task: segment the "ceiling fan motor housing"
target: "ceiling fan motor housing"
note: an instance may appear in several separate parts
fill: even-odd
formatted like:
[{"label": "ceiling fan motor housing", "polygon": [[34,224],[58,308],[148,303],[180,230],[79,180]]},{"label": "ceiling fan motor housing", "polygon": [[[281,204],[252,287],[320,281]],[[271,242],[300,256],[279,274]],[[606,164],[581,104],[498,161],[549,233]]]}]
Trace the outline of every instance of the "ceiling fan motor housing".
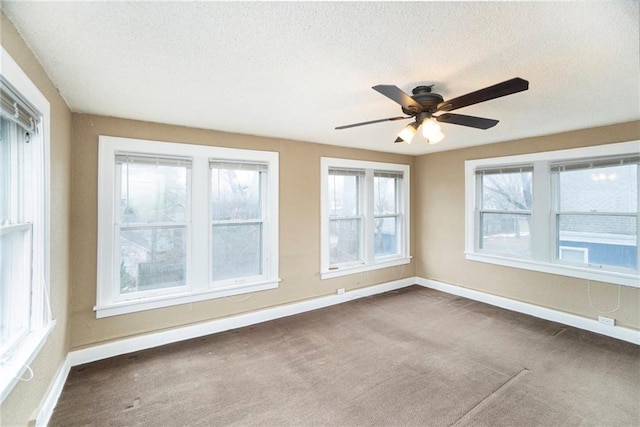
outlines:
[{"label": "ceiling fan motor housing", "polygon": [[[443,97],[439,94],[430,92],[433,85],[427,86],[418,86],[412,90],[413,95],[411,98],[413,99],[422,106],[422,112],[433,113],[437,111],[437,105],[444,101]],[[415,116],[421,112],[410,108],[401,107],[403,112],[408,115]]]}]

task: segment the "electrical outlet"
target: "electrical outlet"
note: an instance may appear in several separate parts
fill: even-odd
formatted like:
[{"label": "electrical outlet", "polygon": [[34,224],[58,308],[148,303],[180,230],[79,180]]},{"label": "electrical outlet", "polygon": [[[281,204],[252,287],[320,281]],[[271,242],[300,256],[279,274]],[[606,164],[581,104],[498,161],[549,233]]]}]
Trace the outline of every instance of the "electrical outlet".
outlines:
[{"label": "electrical outlet", "polygon": [[336,293],[339,295],[341,295],[345,293],[345,288],[340,288],[338,289],[337,289]]},{"label": "electrical outlet", "polygon": [[615,319],[606,317],[604,316],[599,316],[598,319],[598,321],[602,324],[610,326],[615,326]]}]

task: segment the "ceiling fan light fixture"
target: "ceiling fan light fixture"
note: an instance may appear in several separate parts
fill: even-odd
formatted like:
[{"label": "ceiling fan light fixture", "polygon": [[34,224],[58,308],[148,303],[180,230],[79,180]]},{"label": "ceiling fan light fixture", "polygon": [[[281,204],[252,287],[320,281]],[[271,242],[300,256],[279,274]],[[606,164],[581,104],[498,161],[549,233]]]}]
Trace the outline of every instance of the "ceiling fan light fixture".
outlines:
[{"label": "ceiling fan light fixture", "polygon": [[436,137],[437,134],[442,134],[441,127],[433,118],[429,118],[422,122],[422,132],[424,137],[429,140]]},{"label": "ceiling fan light fixture", "polygon": [[417,131],[417,124],[415,123],[409,123],[398,135],[398,137],[408,144],[410,144],[413,138]]},{"label": "ceiling fan light fixture", "polygon": [[445,134],[441,132],[438,133],[428,138],[427,139],[427,143],[431,145],[434,145],[440,142],[445,138]]}]

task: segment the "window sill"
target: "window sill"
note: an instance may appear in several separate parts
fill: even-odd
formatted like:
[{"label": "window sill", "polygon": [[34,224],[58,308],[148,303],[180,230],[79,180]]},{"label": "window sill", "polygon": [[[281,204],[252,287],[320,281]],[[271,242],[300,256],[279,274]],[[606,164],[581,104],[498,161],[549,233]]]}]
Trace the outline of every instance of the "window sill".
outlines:
[{"label": "window sill", "polygon": [[634,274],[610,271],[606,271],[576,266],[543,262],[524,259],[518,259],[495,255],[472,253],[464,253],[467,260],[489,263],[498,265],[529,270],[596,281],[615,284],[632,287],[640,288],[640,276]]},{"label": "window sill", "polygon": [[164,295],[151,298],[147,298],[120,302],[95,306],[96,318],[102,318],[137,312],[178,305],[225,297],[261,291],[278,288],[280,279],[231,285],[209,289],[205,291],[180,294]]},{"label": "window sill", "polygon": [[334,270],[326,270],[321,272],[320,276],[322,280],[353,274],[359,273],[406,264],[410,263],[412,258],[410,255],[409,257],[397,258],[381,261],[374,264],[364,265],[363,264],[340,267]]},{"label": "window sill", "polygon": [[[2,374],[0,377],[0,402],[4,401],[14,387],[21,379],[28,367],[33,361],[46,342],[47,338],[57,322],[53,320],[46,326],[39,331],[33,332],[26,337],[23,342],[7,360],[0,364]],[[29,376],[23,381],[29,381]]]}]

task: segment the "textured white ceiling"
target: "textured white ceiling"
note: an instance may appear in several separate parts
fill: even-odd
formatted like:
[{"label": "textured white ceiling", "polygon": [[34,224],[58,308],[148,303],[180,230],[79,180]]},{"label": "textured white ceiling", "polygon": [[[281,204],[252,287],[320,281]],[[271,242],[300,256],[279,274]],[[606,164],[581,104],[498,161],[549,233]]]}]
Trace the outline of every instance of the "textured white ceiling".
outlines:
[{"label": "textured white ceiling", "polygon": [[[2,10],[18,28],[73,111],[400,153],[419,154],[640,119],[640,85],[639,6],[637,0],[618,0],[595,2],[72,2],[17,2],[2,0]],[[446,140],[432,147],[417,139],[412,145],[392,143],[405,122],[389,122],[337,131],[334,126],[401,115],[400,107],[370,88],[377,84],[394,84],[409,93],[418,84],[435,84],[434,91],[449,99],[515,77],[530,80],[530,90],[461,109],[455,112],[501,120],[493,129],[483,130],[443,124]]]}]

